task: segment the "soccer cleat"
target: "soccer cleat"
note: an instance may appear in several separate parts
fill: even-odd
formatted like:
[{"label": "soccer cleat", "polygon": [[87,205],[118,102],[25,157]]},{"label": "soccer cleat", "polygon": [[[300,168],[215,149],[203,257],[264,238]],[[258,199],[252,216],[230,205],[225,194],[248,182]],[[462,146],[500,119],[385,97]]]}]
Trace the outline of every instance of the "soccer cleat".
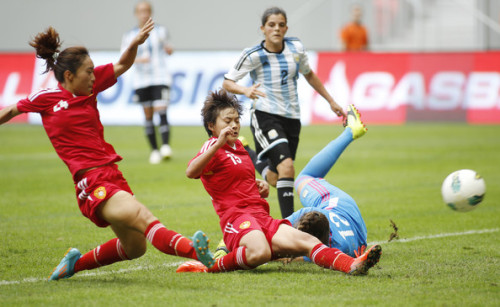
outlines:
[{"label": "soccer cleat", "polygon": [[150,156],[149,160],[150,164],[159,164],[161,162],[162,158],[161,154],[160,154],[159,150],[153,150],[150,155]]},{"label": "soccer cleat", "polygon": [[382,253],[382,249],[380,245],[374,245],[368,249],[361,255],[354,259],[354,261],[351,265],[350,271],[347,273],[353,275],[366,275],[368,272],[368,270],[378,263]]},{"label": "soccer cleat", "polygon": [[176,273],[182,273],[191,272],[200,273],[204,273],[208,272],[208,271],[207,267],[200,262],[196,261],[192,260],[194,261],[188,261],[182,264],[176,269]]},{"label": "soccer cleat", "polygon": [[354,255],[355,253],[356,258],[361,256],[365,251],[366,249],[366,245],[362,245],[360,246],[359,246],[357,250],[354,250]]},{"label": "soccer cleat", "polygon": [[243,146],[244,147],[248,147],[249,145],[249,144],[245,137],[243,136],[239,136],[238,138],[241,142]]},{"label": "soccer cleat", "polygon": [[218,245],[215,251],[214,255],[214,259],[218,259],[223,257],[229,253],[229,251],[227,248],[223,239],[222,238]]},{"label": "soccer cleat", "polygon": [[49,280],[58,280],[64,278],[68,278],[74,275],[74,267],[77,260],[81,258],[81,254],[79,250],[75,248],[69,248],[68,250],[59,264],[52,272],[48,279]]},{"label": "soccer cleat", "polygon": [[160,154],[163,159],[169,159],[172,155],[172,151],[171,147],[167,144],[163,144],[160,148]]},{"label": "soccer cleat", "polygon": [[208,247],[209,245],[209,240],[205,234],[201,231],[197,231],[194,235],[192,239],[193,243],[193,246],[196,252],[199,261],[208,268],[211,268],[215,263],[213,256]]},{"label": "soccer cleat", "polygon": [[361,120],[361,116],[359,112],[352,103],[347,108],[347,116],[344,121],[343,126],[351,128],[353,139],[356,139],[364,135],[367,131],[367,129]]}]

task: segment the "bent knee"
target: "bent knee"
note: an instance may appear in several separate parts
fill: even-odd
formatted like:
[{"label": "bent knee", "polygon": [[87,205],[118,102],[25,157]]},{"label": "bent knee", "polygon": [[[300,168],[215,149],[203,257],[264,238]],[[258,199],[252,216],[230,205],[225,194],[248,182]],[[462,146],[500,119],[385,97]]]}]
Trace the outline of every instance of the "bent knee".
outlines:
[{"label": "bent knee", "polygon": [[277,166],[278,173],[280,178],[285,177],[294,177],[295,173],[293,162],[294,161],[290,158],[288,158],[284,160]]},{"label": "bent knee", "polygon": [[145,241],[138,244],[135,244],[131,246],[123,247],[124,250],[126,255],[129,260],[140,258],[142,256],[146,253],[147,247],[146,240],[143,240]]},{"label": "bent knee", "polygon": [[265,263],[271,260],[272,255],[271,252],[270,248],[256,249],[248,249],[247,247],[246,253],[247,263],[252,266],[257,266]]},{"label": "bent knee", "polygon": [[138,205],[125,207],[122,213],[121,220],[117,223],[120,223],[129,227],[137,230],[143,233],[145,232],[150,223],[156,220],[156,217],[152,214],[150,210],[143,205],[138,202]]}]

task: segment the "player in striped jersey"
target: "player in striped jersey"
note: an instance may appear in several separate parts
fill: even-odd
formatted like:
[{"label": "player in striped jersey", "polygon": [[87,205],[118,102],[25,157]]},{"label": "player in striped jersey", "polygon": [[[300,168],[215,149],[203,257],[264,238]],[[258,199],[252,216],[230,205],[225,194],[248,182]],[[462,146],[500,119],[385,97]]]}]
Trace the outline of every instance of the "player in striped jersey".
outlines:
[{"label": "player in striped jersey", "polygon": [[[160,163],[162,159],[170,158],[173,153],[169,144],[170,140],[170,127],[167,116],[167,110],[169,99],[171,76],[167,68],[167,55],[171,55],[173,51],[168,42],[169,31],[164,27],[157,24],[150,34],[148,39],[138,48],[138,52],[133,71],[133,88],[135,91],[134,100],[142,105],[145,117],[145,133],[151,148],[149,161],[152,165]],[[135,15],[138,22],[138,26],[128,32],[123,36],[122,43],[122,50],[126,49],[130,42],[137,34],[146,21],[152,16],[152,5],[146,1],[139,1],[135,7]],[[161,137],[161,147],[158,146],[154,121],[154,115],[156,112],[159,116],[159,130]]]},{"label": "player in striped jersey", "polygon": [[[251,128],[254,138],[258,158],[261,162],[257,168],[268,183],[277,188],[278,196],[282,217],[286,217],[293,213],[293,192],[295,171],[293,163],[298,145],[301,126],[300,119],[300,110],[297,89],[297,81],[300,72],[307,81],[319,94],[327,100],[333,112],[339,116],[345,116],[344,112],[327,91],[318,77],[310,68],[306,51],[300,40],[296,38],[285,37],[288,28],[285,10],[275,7],[266,10],[262,17],[261,30],[265,37],[261,44],[244,50],[235,66],[225,76],[223,87],[234,94],[243,94],[253,100],[251,115]],[[248,74],[253,79],[253,85],[249,87],[242,86],[236,83]]]},{"label": "player in striped jersey", "polygon": [[36,49],[36,56],[46,61],[46,72],[53,71],[58,84],[56,89],[39,91],[32,95],[0,110],[0,125],[22,113],[29,112],[39,113],[46,132],[57,154],[69,168],[74,181],[78,205],[82,214],[99,227],[110,227],[117,237],[82,255],[78,249],[70,248],[60,263],[49,276],[49,280],[57,280],[73,276],[76,272],[92,269],[120,261],[134,259],[142,256],[146,251],[147,241],[163,253],[195,259],[204,262],[210,267],[213,263],[213,259],[208,249],[208,240],[202,232],[198,231],[193,242],[189,239],[172,230],[167,229],[153,214],[150,210],[136,199],[116,163],[123,159],[115,151],[112,145],[105,141],[103,128],[97,106],[97,97],[99,93],[114,85],[119,77],[133,65],[138,46],[145,42],[155,23],[149,19],[124,51],[116,64],[111,63],[95,67],[87,49],[83,47],[69,47],[59,53],[61,45],[59,34],[51,27],[36,36],[30,45]]}]

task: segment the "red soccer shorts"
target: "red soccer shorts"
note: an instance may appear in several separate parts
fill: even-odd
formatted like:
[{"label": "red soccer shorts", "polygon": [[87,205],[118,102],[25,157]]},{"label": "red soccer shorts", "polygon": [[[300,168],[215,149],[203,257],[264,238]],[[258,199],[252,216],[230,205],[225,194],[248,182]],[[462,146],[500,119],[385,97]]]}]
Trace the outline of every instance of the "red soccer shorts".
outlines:
[{"label": "red soccer shorts", "polygon": [[97,216],[97,209],[100,204],[106,201],[116,193],[119,191],[126,191],[133,195],[133,193],[123,175],[116,164],[111,164],[92,169],[86,172],[81,178],[76,178],[77,182],[75,186],[77,199],[80,210],[84,216],[88,218],[99,227],[106,227],[111,224]]},{"label": "red soccer shorts", "polygon": [[222,231],[223,231],[223,238],[227,248],[231,251],[236,249],[239,245],[242,237],[251,231],[256,230],[262,231],[265,235],[270,247],[272,248],[272,239],[281,224],[291,225],[289,221],[285,219],[275,219],[266,214],[260,214],[256,215],[248,214],[242,214],[229,219]]}]

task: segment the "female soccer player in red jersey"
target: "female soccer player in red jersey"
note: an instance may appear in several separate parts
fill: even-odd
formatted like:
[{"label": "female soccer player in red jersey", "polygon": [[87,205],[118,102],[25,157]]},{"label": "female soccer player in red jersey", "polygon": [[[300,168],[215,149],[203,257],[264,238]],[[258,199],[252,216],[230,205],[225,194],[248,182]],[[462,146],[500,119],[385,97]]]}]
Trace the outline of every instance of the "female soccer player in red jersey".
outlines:
[{"label": "female soccer player in red jersey", "polygon": [[147,39],[150,32],[154,27],[154,23],[150,18],[123,53],[117,63],[95,67],[85,47],[69,47],[59,53],[61,45],[58,33],[51,27],[36,36],[30,44],[36,51],[36,55],[46,61],[46,72],[52,70],[58,82],[58,88],[41,90],[14,104],[0,110],[0,125],[21,113],[28,112],[40,113],[45,130],[57,153],[69,168],[74,180],[78,204],[83,215],[100,227],[110,226],[117,237],[99,246],[83,255],[75,248],[70,248],[63,259],[50,275],[49,280],[56,280],[70,277],[77,272],[111,264],[115,262],[141,257],[146,251],[146,239],[159,250],[167,254],[197,259],[209,266],[213,265],[213,259],[208,249],[208,240],[201,230],[195,233],[194,242],[167,228],[142,204],[136,199],[122,174],[115,163],[123,159],[115,151],[112,146],[105,141],[97,107],[97,98],[98,93],[114,85],[118,77],[132,66],[139,46]]},{"label": "female soccer player in red jersey", "polygon": [[186,266],[182,266],[176,271],[198,271],[219,272],[254,268],[271,260],[287,256],[308,256],[316,265],[352,274],[364,274],[379,261],[382,248],[378,245],[373,246],[357,258],[353,258],[334,248],[329,248],[312,235],[293,228],[288,220],[272,218],[269,213],[269,206],[265,198],[269,190],[266,182],[256,180],[254,167],[250,157],[238,138],[240,129],[240,119],[242,108],[236,97],[223,89],[208,96],[202,109],[202,115],[205,128],[210,138],[202,147],[200,151],[189,163],[186,173],[189,178],[200,178],[211,199],[216,212],[219,216],[224,241],[231,252],[225,256],[218,259],[213,267],[208,269],[190,262]]}]

